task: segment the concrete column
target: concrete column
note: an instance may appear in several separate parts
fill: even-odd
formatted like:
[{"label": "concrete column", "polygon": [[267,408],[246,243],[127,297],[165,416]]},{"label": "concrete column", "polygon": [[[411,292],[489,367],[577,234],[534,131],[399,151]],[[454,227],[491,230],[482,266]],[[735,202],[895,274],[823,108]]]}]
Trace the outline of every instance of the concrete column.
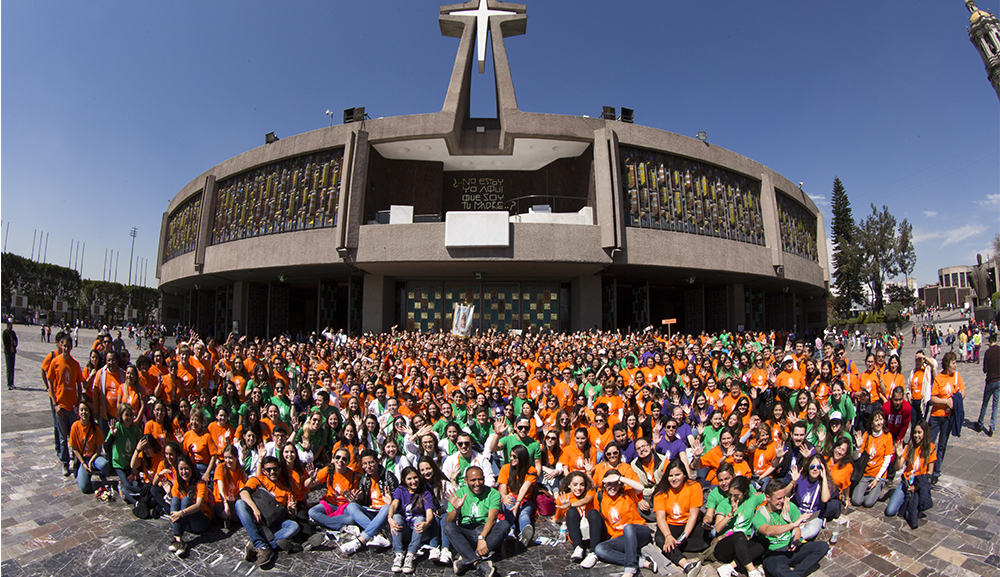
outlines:
[{"label": "concrete column", "polygon": [[766,245],[771,250],[772,266],[778,266],[783,265],[783,257],[776,201],[776,194],[770,174],[764,172],[762,176],[761,187],[761,206]]},{"label": "concrete column", "polygon": [[362,331],[366,332],[370,331],[379,332],[387,331],[392,325],[394,314],[393,306],[395,297],[394,290],[394,281],[382,275],[366,274],[364,278],[362,312]]},{"label": "concrete column", "polygon": [[201,209],[199,217],[199,225],[194,260],[195,268],[200,271],[205,262],[205,253],[206,247],[210,245],[215,213],[217,194],[217,187],[215,175],[207,175],[201,196]]},{"label": "concrete column", "polygon": [[[235,281],[233,285],[233,293],[232,322],[237,323],[237,328],[240,335],[246,334],[246,320],[247,284],[243,281]],[[229,326],[226,331],[234,330],[232,326]]]},{"label": "concrete column", "polygon": [[571,283],[570,331],[586,331],[596,326],[600,328],[602,320],[602,280],[600,276],[594,275],[576,277]]},{"label": "concrete column", "polygon": [[729,297],[729,330],[736,330],[742,325],[745,330],[747,322],[745,294],[745,289],[742,283],[728,285]]}]

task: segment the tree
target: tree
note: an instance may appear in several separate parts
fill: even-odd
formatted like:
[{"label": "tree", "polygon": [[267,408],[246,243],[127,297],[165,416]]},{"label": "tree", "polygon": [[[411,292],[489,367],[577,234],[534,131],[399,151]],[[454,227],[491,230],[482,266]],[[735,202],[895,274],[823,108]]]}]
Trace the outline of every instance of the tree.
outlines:
[{"label": "tree", "polygon": [[899,274],[899,240],[896,233],[897,221],[884,204],[880,212],[872,203],[872,212],[858,227],[858,244],[864,259],[861,264],[861,279],[871,291],[871,310],[876,311],[883,311],[885,306],[884,289],[886,279]]},{"label": "tree", "polygon": [[832,204],[831,240],[833,245],[832,265],[833,263],[834,288],[838,296],[834,305],[837,311],[846,316],[855,302],[864,302],[860,277],[862,260],[857,241],[857,229],[847,193],[839,177],[835,177],[833,185]]},{"label": "tree", "polygon": [[990,251],[992,254],[987,256],[996,259],[1000,259],[1000,233],[996,233],[992,239],[990,243]]},{"label": "tree", "polygon": [[904,284],[913,271],[916,263],[916,255],[912,239],[912,226],[905,217],[899,225],[897,238],[896,255],[896,266],[898,273],[903,276]]},{"label": "tree", "polygon": [[886,294],[890,303],[898,303],[901,307],[906,308],[915,307],[920,301],[906,285],[891,284],[886,287]]}]

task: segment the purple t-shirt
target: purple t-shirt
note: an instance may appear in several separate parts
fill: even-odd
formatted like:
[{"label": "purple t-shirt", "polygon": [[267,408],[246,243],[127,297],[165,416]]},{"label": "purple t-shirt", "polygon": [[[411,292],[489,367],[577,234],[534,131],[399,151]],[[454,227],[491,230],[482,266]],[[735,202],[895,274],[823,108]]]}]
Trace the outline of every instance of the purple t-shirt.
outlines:
[{"label": "purple t-shirt", "polygon": [[803,514],[818,511],[822,505],[821,494],[821,478],[814,482],[810,482],[805,474],[799,478],[796,484],[794,494],[792,500],[798,507]]},{"label": "purple t-shirt", "polygon": [[687,449],[687,445],[681,437],[676,436],[673,441],[668,441],[664,435],[657,444],[655,450],[661,454],[666,456],[667,460],[671,460]]},{"label": "purple t-shirt", "polygon": [[[402,514],[407,525],[412,528],[416,522],[427,519],[425,515],[427,509],[434,510],[433,498],[430,491],[425,491],[421,494],[413,494],[404,486],[400,485],[395,490],[392,496],[393,500],[400,500],[400,505],[396,512]],[[414,501],[419,501],[422,500],[423,504],[414,504]]]}]

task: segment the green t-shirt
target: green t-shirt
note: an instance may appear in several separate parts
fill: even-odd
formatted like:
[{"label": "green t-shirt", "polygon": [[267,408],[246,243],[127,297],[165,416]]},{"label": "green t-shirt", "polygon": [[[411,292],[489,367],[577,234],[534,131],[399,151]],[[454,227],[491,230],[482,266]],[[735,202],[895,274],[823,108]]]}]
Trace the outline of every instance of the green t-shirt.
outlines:
[{"label": "green t-shirt", "polygon": [[[759,531],[762,526],[767,525],[781,525],[793,522],[799,518],[801,514],[797,506],[794,503],[788,502],[788,515],[787,519],[777,512],[769,512],[766,506],[758,508],[753,516],[752,523],[754,530]],[[788,546],[791,541],[792,533],[790,530],[775,536],[767,536],[768,546],[769,550],[775,551]]]},{"label": "green t-shirt", "polygon": [[706,425],[701,435],[701,440],[704,452],[707,452],[719,445],[721,436],[722,428],[716,429],[710,425]]},{"label": "green t-shirt", "polygon": [[139,426],[134,424],[130,427],[124,427],[119,424],[112,447],[111,464],[113,468],[129,471],[130,467],[131,458],[138,442],[143,433]]},{"label": "green t-shirt", "polygon": [[466,423],[468,420],[468,406],[459,404],[452,403],[453,420],[459,423]]},{"label": "green t-shirt", "polygon": [[472,437],[475,444],[481,447],[484,446],[492,431],[492,424],[488,421],[480,426],[479,420],[475,420],[469,424],[469,429]]},{"label": "green t-shirt", "polygon": [[[753,493],[741,504],[737,507],[737,513],[730,521],[725,529],[727,531],[742,532],[749,537],[753,532],[752,522],[757,508],[766,501],[766,497],[762,494],[758,493]],[[728,504],[726,508],[731,508]]]},{"label": "green t-shirt", "polygon": [[[458,525],[481,525],[485,523],[491,509],[499,510],[501,502],[500,494],[497,490],[486,486],[478,498],[468,487],[461,487],[456,493],[456,497],[460,498],[465,497],[457,519]],[[455,510],[449,502],[448,511]]]},{"label": "green t-shirt", "polygon": [[519,445],[523,446],[527,449],[530,461],[532,464],[541,457],[541,450],[538,441],[531,439],[527,443],[522,442],[516,435],[512,434],[504,437],[499,440],[499,444],[503,447],[504,453],[505,461],[509,462],[510,452],[512,448]]},{"label": "green t-shirt", "polygon": [[279,410],[279,419],[286,424],[291,422],[291,406],[289,402],[273,395],[270,399],[270,403],[276,405]]},{"label": "green t-shirt", "polygon": [[445,431],[449,423],[453,422],[452,420],[444,418],[440,418],[432,427],[433,432],[434,432],[440,440],[446,438]]}]

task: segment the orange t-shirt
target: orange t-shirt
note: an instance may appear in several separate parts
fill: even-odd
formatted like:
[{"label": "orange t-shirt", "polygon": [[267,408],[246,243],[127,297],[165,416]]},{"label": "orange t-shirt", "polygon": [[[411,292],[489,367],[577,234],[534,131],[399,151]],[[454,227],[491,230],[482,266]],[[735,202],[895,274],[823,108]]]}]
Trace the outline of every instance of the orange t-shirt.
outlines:
[{"label": "orange t-shirt", "polygon": [[595,466],[593,480],[596,486],[600,486],[606,473],[611,470],[617,470],[622,476],[632,480],[639,481],[638,477],[635,472],[629,464],[622,462],[616,467],[611,467],[605,460]]},{"label": "orange t-shirt", "polygon": [[133,414],[137,420],[143,416],[140,412],[144,401],[148,396],[143,386],[140,381],[134,389],[125,384],[121,384],[118,394],[118,400],[120,404],[127,404],[132,408]]},{"label": "orange t-shirt", "polygon": [[560,457],[560,461],[568,471],[566,472],[585,471],[585,466],[584,461],[589,460],[592,464],[596,464],[596,450],[592,447],[587,455],[584,454],[575,442],[563,449]]},{"label": "orange t-shirt", "polygon": [[[591,498],[590,502],[584,505],[578,506],[577,509],[580,514],[582,519],[586,518],[586,515],[589,511],[597,508],[596,491],[594,490],[590,490],[583,495],[580,499],[575,498],[570,492],[560,493],[556,499],[558,504],[570,503],[584,499],[590,496]],[[559,508],[556,512],[558,517],[558,511],[563,511]]]},{"label": "orange t-shirt", "polygon": [[218,456],[220,452],[212,436],[208,431],[204,431],[199,435],[192,430],[188,430],[183,437],[183,446],[185,450],[195,463],[206,465],[210,463],[212,456]]},{"label": "orange t-shirt", "polygon": [[614,498],[605,493],[599,500],[599,507],[610,538],[615,538],[621,536],[626,525],[633,524],[646,524],[637,507],[637,497],[631,488],[624,487]]},{"label": "orange t-shirt", "polygon": [[88,460],[99,451],[105,439],[103,432],[99,427],[92,424],[88,427],[84,427],[81,421],[78,420],[72,423],[69,440],[69,444],[72,448],[80,453],[84,459]]},{"label": "orange t-shirt", "polygon": [[73,411],[78,402],[77,385],[85,380],[78,362],[71,357],[66,361],[62,355],[57,355],[49,364],[46,376],[50,383],[50,397],[61,407],[66,410]]},{"label": "orange t-shirt", "polygon": [[222,450],[232,442],[234,433],[234,429],[228,422],[220,425],[218,421],[213,421],[208,426],[208,431],[212,437],[221,455]]},{"label": "orange t-shirt", "polygon": [[865,476],[875,477],[881,468],[885,457],[893,454],[894,450],[892,437],[888,432],[884,432],[877,437],[867,434],[863,448],[867,450],[869,457],[868,463],[864,473]]},{"label": "orange t-shirt", "polygon": [[759,448],[754,452],[752,461],[754,474],[759,475],[763,474],[770,467],[772,462],[776,456],[776,444],[772,439],[763,450]]},{"label": "orange t-shirt", "polygon": [[253,476],[248,479],[244,488],[249,490],[251,493],[258,488],[262,487],[273,495],[277,503],[282,506],[287,506],[288,500],[291,495],[290,490],[281,484],[277,484],[272,482],[268,479],[258,476]]},{"label": "orange t-shirt", "polygon": [[853,473],[853,465],[849,459],[845,459],[844,463],[838,466],[832,457],[826,460],[831,480],[841,491],[845,491],[850,487],[851,481],[851,477]]},{"label": "orange t-shirt", "polygon": [[[956,393],[962,392],[964,396],[965,389],[961,376],[957,371],[952,375],[948,375],[942,372],[936,375],[932,387],[931,396],[940,398],[951,397]],[[943,404],[931,403],[932,409],[930,417],[950,417],[952,413],[952,409]]]},{"label": "orange t-shirt", "polygon": [[[225,463],[220,463],[216,466],[214,474],[213,493],[216,502],[221,504],[224,501],[234,501],[239,499],[239,492],[243,488],[247,481],[247,475],[245,471],[242,467],[238,466],[235,471],[227,471]],[[219,489],[219,481],[222,481],[225,488],[224,496]]]},{"label": "orange t-shirt", "polygon": [[880,377],[876,370],[872,372],[866,372],[861,374],[857,382],[857,389],[853,392],[858,393],[866,393],[870,400],[863,398],[866,402],[873,403],[879,401],[881,397],[880,390]]},{"label": "orange t-shirt", "polygon": [[671,525],[685,525],[689,518],[691,508],[700,508],[703,504],[703,496],[700,484],[694,481],[689,480],[677,491],[671,488],[654,496],[653,507],[655,511],[665,511],[667,515],[667,522]]},{"label": "orange t-shirt", "polygon": [[919,450],[914,451],[913,463],[907,462],[903,474],[904,478],[911,479],[916,476],[928,474],[929,469],[929,465],[936,462],[937,455],[935,445],[931,442],[929,455],[926,460],[921,458]]},{"label": "orange t-shirt", "polygon": [[922,389],[925,369],[921,369],[918,371],[914,371],[910,383],[910,389],[911,399],[918,401],[922,400]]},{"label": "orange t-shirt", "polygon": [[352,470],[348,476],[345,476],[332,469],[333,464],[320,471],[317,475],[317,482],[326,484],[327,490],[324,497],[333,507],[338,507],[348,501],[343,494],[358,487],[359,475]]},{"label": "orange t-shirt", "polygon": [[[525,500],[530,500],[534,497],[535,487],[534,485],[537,481],[537,471],[533,466],[529,466],[528,470],[525,476],[523,483],[531,483],[533,486],[526,495]],[[510,464],[508,463],[503,465],[497,478],[497,486],[509,484],[510,468]],[[508,486],[508,490],[516,497],[518,493],[515,492]]]},{"label": "orange t-shirt", "polygon": [[[204,515],[210,519],[213,517],[213,510],[211,501],[209,497],[209,492],[205,483],[197,478],[196,470],[194,473],[196,485],[195,494],[196,499],[200,498],[202,501],[200,508]],[[179,483],[174,483],[171,490],[171,497],[182,498],[184,495],[179,494]]]},{"label": "orange t-shirt", "polygon": [[[736,476],[752,477],[750,465],[746,459],[737,463],[732,456],[724,458],[723,462],[731,464],[733,466]],[[717,485],[717,480],[712,482]]]},{"label": "orange t-shirt", "polygon": [[706,479],[709,482],[713,484],[717,484],[716,477],[716,471],[724,459],[722,445],[718,445],[713,448],[701,456],[700,461],[702,467],[708,467],[709,469]]},{"label": "orange t-shirt", "polygon": [[760,390],[768,388],[768,371],[763,368],[754,368],[750,373],[748,379],[751,386]]},{"label": "orange t-shirt", "polygon": [[154,420],[147,421],[144,427],[144,434],[151,434],[160,444],[161,450],[168,441],[175,440],[172,435],[168,438],[166,429]]},{"label": "orange t-shirt", "polygon": [[602,433],[595,427],[589,427],[589,433],[591,444],[597,452],[602,452],[607,445],[614,440],[612,428],[609,423],[604,433]]}]

